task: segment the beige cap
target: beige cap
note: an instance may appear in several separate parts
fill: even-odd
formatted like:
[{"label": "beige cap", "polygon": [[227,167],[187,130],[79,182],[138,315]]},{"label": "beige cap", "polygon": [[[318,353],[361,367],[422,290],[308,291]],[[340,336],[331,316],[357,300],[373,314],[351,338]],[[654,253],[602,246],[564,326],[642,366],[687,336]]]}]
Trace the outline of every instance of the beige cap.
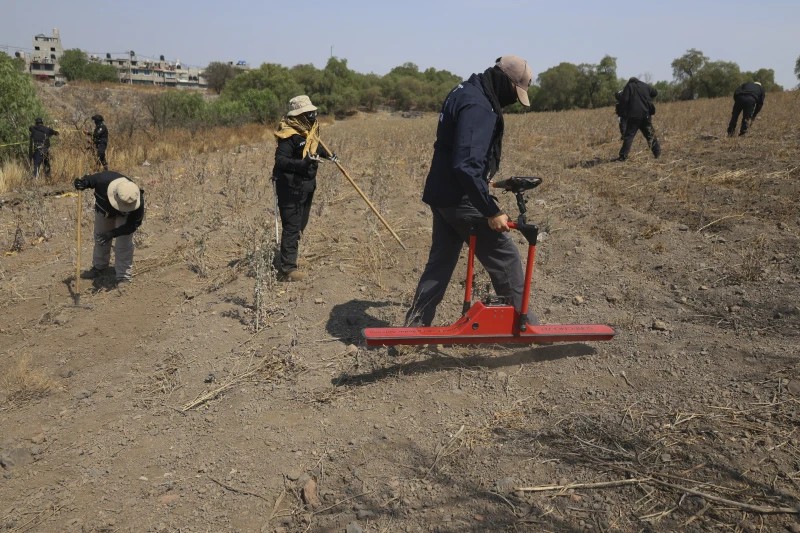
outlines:
[{"label": "beige cap", "polygon": [[518,56],[512,55],[504,56],[497,59],[496,64],[510,79],[516,87],[518,100],[523,106],[530,106],[530,103],[527,91],[532,82],[532,71],[526,60]]},{"label": "beige cap", "polygon": [[123,177],[115,179],[109,184],[107,192],[108,199],[113,208],[122,213],[126,213],[134,211],[140,207],[141,203],[141,197],[139,187],[128,178]]},{"label": "beige cap", "polygon": [[305,113],[317,110],[317,109],[312,103],[310,99],[307,95],[300,95],[291,99],[289,102],[291,108],[287,115],[290,116],[296,116]]}]

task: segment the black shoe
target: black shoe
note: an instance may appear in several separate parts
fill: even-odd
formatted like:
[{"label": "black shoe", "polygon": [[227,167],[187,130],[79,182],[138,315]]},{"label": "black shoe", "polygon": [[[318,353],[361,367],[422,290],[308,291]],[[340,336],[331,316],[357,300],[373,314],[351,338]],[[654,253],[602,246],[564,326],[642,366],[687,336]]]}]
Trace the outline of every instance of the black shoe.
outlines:
[{"label": "black shoe", "polygon": [[627,161],[628,158],[624,156],[620,156],[617,158],[613,160],[619,162],[623,162]]},{"label": "black shoe", "polygon": [[80,274],[80,279],[90,279],[88,280],[99,278],[102,274],[102,270],[94,267],[89,268],[91,269],[85,271]]}]

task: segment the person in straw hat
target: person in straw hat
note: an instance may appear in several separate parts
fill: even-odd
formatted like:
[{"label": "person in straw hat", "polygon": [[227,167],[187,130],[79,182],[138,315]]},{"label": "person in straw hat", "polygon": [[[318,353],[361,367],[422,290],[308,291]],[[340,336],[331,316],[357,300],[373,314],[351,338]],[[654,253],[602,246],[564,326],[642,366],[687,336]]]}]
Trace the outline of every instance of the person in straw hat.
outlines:
[{"label": "person in straw hat", "polygon": [[319,126],[317,120],[317,109],[307,95],[300,95],[290,99],[290,109],[280,122],[274,134],[277,142],[272,178],[274,182],[282,228],[279,257],[275,259],[281,281],[300,281],[306,279],[306,273],[298,270],[299,240],[308,223],[314,192],[316,188],[316,175],[320,158],[326,158],[336,162],[336,156],[327,152],[319,143]]},{"label": "person in straw hat", "polygon": [[109,266],[112,242],[114,246],[116,280],[118,284],[131,281],[134,250],[133,234],[140,226],[143,220],[145,211],[144,192],[129,178],[117,172],[111,171],[104,171],[99,173],[84,176],[74,180],[74,187],[79,190],[94,189],[95,201],[94,250],[92,268],[80,274],[82,279],[96,279]]}]

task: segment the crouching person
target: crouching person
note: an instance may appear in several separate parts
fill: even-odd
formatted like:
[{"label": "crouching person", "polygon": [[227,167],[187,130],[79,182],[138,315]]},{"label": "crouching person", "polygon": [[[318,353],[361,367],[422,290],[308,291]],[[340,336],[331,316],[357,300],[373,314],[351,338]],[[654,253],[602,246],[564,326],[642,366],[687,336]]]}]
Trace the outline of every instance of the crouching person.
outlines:
[{"label": "crouching person", "polygon": [[93,263],[91,269],[80,274],[82,279],[95,279],[109,266],[112,242],[114,247],[116,283],[120,284],[131,281],[134,249],[133,234],[140,226],[144,217],[144,191],[126,176],[113,171],[105,171],[98,173],[84,176],[73,181],[77,190],[94,189],[95,201],[95,214]]}]

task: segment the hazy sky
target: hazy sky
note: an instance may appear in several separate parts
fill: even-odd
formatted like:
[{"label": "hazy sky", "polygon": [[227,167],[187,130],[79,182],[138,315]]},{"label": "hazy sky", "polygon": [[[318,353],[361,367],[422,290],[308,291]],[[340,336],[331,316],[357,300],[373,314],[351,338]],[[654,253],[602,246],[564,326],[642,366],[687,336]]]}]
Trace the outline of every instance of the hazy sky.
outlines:
[{"label": "hazy sky", "polygon": [[792,70],[800,53],[800,0],[752,0],[588,1],[447,0],[363,1],[179,0],[0,0],[0,50],[31,49],[33,35],[59,28],[64,48],[79,48],[99,54],[135,51],[138,55],[180,60],[185,64],[204,66],[211,61],[245,60],[255,67],[266,61],[289,66],[309,62],[322,69],[331,54],[347,60],[351,70],[381,74],[409,60],[422,68],[445,69],[463,77],[486,68],[500,55],[516,54],[527,58],[535,75],[561,62],[596,63],[605,55],[617,57],[619,77],[650,76],[653,81],[672,80],[671,61],[695,47],[711,59],[737,62],[742,70],[773,68],[778,82],[788,89],[799,83]]}]

